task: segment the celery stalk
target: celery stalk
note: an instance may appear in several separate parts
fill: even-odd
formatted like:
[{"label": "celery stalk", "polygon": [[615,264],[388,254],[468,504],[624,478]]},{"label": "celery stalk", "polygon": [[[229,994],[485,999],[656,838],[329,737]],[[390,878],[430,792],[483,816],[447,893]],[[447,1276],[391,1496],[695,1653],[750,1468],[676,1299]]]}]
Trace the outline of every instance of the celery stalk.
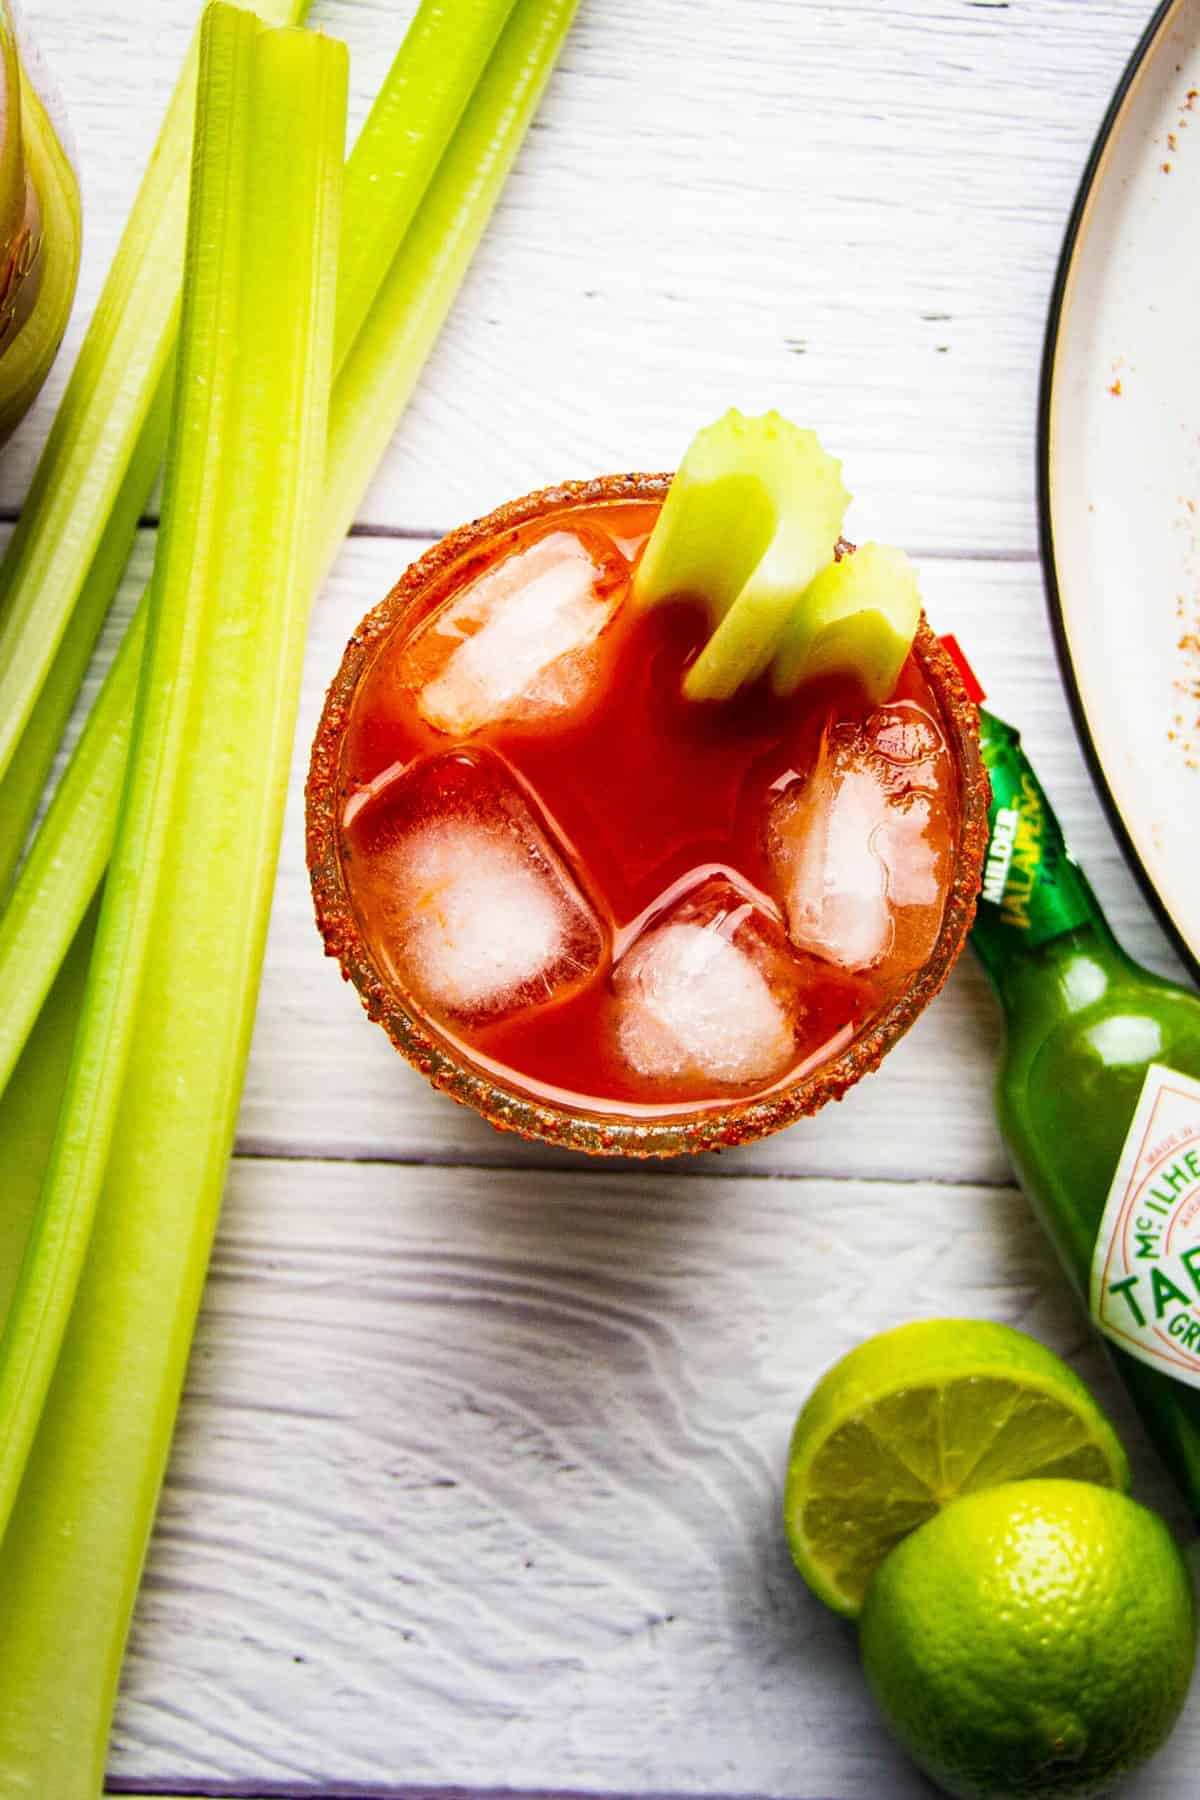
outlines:
[{"label": "celery stalk", "polygon": [[0,915],[0,1094],[17,1062],[66,951],[103,876],[113,845],[145,635],[146,607],[135,614],[37,834],[7,908]]},{"label": "celery stalk", "polygon": [[[326,437],[346,76],[344,46],[303,32],[264,32],[252,15],[218,4],[205,14],[176,398],[142,673],[120,818],[68,1085],[40,1205],[0,1349],[0,1504],[7,1515],[52,1373],[57,1403],[45,1420],[3,1543],[9,1583],[0,1631],[0,1792],[85,1796],[99,1789],[111,1696],[232,1141],[273,883],[308,606],[315,573],[314,522]],[[94,1217],[91,1268],[107,1268],[108,1299],[95,1316],[81,1291],[58,1372],[54,1363]],[[132,1529],[140,1555],[104,1563],[74,1534],[80,1511],[96,1509],[102,1537]],[[116,1515],[107,1509],[105,1479],[139,1473]],[[85,1573],[92,1587],[86,1619],[65,1598]],[[127,1241],[154,1215],[154,1230],[133,1255]],[[48,1528],[57,1552],[31,1548]]]},{"label": "celery stalk", "polygon": [[[531,117],[574,10],[575,0],[519,0],[413,226],[393,259],[369,318],[356,324],[340,280],[335,342],[350,340],[351,348],[333,389],[330,436],[318,535],[322,571],[335,556],[459,285]],[[89,720],[0,924],[0,1092],[103,871],[115,827],[133,675],[123,649]],[[367,130],[381,110],[400,129],[395,108],[376,105],[348,163],[341,254],[373,230],[373,185],[362,173],[382,158],[379,140]],[[364,139],[372,148],[368,164],[358,160]]]},{"label": "celery stalk", "polygon": [[456,294],[536,107],[575,10],[577,0],[518,0],[464,119],[386,276],[376,302],[341,371],[332,402],[322,541],[331,557],[352,522],[370,476],[383,453]]},{"label": "celery stalk", "polygon": [[167,434],[173,370],[168,364],[97,547],[78,592],[74,608],[37,703],[0,784],[0,906],[9,887],[97,639],[128,560],[143,505],[158,473]]},{"label": "celery stalk", "polygon": [[420,203],[513,6],[513,0],[423,0],[362,128],[346,168],[343,204],[345,222],[361,221],[361,229],[343,231],[339,254],[334,369],[338,372],[374,301],[399,244]]},{"label": "celery stalk", "polygon": [[93,903],[67,954],[17,1067],[0,1097],[0,1251],[0,1318],[5,1315],[15,1288],[51,1148],[70,1061],[76,1025],[82,1005],[99,903]]},{"label": "celery stalk", "polygon": [[[0,777],[5,773],[43,687],[82,586],[96,554],[171,352],[177,326],[179,281],[182,266],[196,61],[194,45],[182,72],[158,140],[32,482],[22,516],[0,567]],[[306,0],[259,0],[259,11],[269,23],[288,23],[302,16]]]}]

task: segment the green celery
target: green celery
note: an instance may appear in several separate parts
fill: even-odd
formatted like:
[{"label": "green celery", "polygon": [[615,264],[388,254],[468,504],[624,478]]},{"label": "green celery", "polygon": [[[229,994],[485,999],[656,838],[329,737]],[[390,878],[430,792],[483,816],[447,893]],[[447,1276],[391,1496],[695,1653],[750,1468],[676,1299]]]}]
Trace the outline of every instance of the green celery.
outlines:
[{"label": "green celery", "polygon": [[82,1007],[99,903],[94,902],[76,936],[38,1018],[20,1061],[0,1097],[0,1250],[0,1319],[6,1313],[14,1291],[49,1157],[70,1061],[76,1025]]},{"label": "green celery", "polygon": [[[219,3],[204,16],[177,386],[143,666],[118,829],[58,1133],[0,1352],[0,1491],[6,1512],[24,1468],[19,1500],[5,1535],[6,1602],[0,1625],[0,1792],[82,1800],[100,1790],[108,1719],[140,1556],[73,1566],[74,1522],[62,1538],[62,1516],[96,1508],[101,1542],[134,1527],[143,1544],[155,1501],[233,1134],[270,905],[315,556],[315,519],[327,428],[346,76],[344,46],[306,32],[262,30],[254,16]],[[91,1268],[107,1267],[100,1309],[80,1290],[56,1370],[56,1356],[93,1218]],[[118,1512],[107,1505],[104,1474],[129,1477]],[[51,1375],[55,1397],[27,1464],[29,1443]],[[154,1218],[155,1228],[131,1255],[128,1238]],[[81,1574],[91,1588],[85,1617],[78,1607]]]},{"label": "green celery", "polygon": [[873,704],[890,697],[913,643],[922,610],[916,574],[903,550],[869,541],[821,570],[799,598],[777,639],[770,671],[774,691],[788,696],[806,681],[838,673],[855,678]]},{"label": "green celery", "polygon": [[733,409],[695,435],[681,461],[634,576],[634,597],[642,606],[685,595],[705,603],[713,630],[684,677],[684,693],[693,700],[725,699],[764,671],[799,596],[833,555],[849,496],[841,480],[841,464],[825,452],[812,431],[800,429],[774,411],[752,418]]},{"label": "green celery", "polygon": [[16,1065],[66,951],[105,872],[114,840],[145,635],[146,607],[142,605],[131,622],[40,827],[6,909],[0,915],[0,1095]]},{"label": "green celery", "polygon": [[160,467],[170,409],[172,368],[168,364],[97,547],[80,587],[71,616],[35,707],[0,783],[0,906],[16,871],[62,736],[84,678],[97,639],[127,563],[141,511]]},{"label": "green celery", "polygon": [[[574,10],[575,0],[519,0],[460,126],[365,322],[357,320],[340,282],[335,340],[352,345],[333,389],[325,485],[318,529],[322,572],[337,552],[459,285],[533,112]],[[0,926],[0,1093],[107,861],[116,815],[132,688],[128,652],[122,651],[63,777],[62,794],[47,814]],[[374,184],[364,179],[359,147],[366,139],[374,161],[380,158],[379,140],[368,129],[381,112],[400,130],[396,109],[377,103],[349,160],[340,254],[372,231]]]},{"label": "green celery", "polygon": [[345,221],[361,222],[361,229],[343,229],[338,266],[338,310],[335,331],[334,368],[337,373],[371,308],[394,255],[423,197],[513,7],[512,0],[423,0],[357,139],[346,167],[343,204]]},{"label": "green celery", "polygon": [[343,367],[333,397],[325,492],[326,546],[331,555],[351,525],[370,476],[383,453],[458,290],[540,98],[576,8],[577,0],[519,0],[486,68],[474,98],[383,283],[376,302]]},{"label": "green celery", "polygon": [[[161,132],[33,478],[20,520],[0,566],[0,778],[6,773],[45,684],[77,600],[97,554],[169,362],[177,328],[197,52],[192,46],[170,103]],[[302,18],[307,0],[259,0],[259,11],[267,23],[287,24]],[[133,513],[133,523],[152,486],[154,469]]]}]

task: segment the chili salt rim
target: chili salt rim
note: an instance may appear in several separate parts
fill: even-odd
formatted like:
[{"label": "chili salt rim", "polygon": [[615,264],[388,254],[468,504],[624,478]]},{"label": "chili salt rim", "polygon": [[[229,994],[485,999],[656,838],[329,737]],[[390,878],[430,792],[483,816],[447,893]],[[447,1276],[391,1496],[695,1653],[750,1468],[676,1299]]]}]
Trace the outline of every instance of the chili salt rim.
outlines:
[{"label": "chili salt rim", "polygon": [[403,613],[475,552],[492,554],[497,537],[553,510],[581,505],[662,498],[670,484],[671,474],[626,473],[558,484],[515,499],[449,533],[408,568],[390,592],[366,615],[350,639],[327,694],[313,745],[306,789],[306,853],[317,920],[326,951],[356,988],[368,1017],[383,1026],[395,1048],[437,1088],[482,1115],[494,1128],[596,1155],[669,1156],[735,1147],[771,1134],[843,1096],[863,1075],[872,1071],[941,989],[964,944],[974,916],[987,837],[988,779],[981,757],[977,708],[969,698],[956,665],[921,616],[912,650],[936,700],[960,779],[960,832],[956,864],[938,937],[926,963],[865,1032],[823,1066],[771,1092],[665,1116],[623,1118],[524,1095],[480,1067],[406,1006],[375,965],[356,922],[338,851],[339,767],[342,740],[358,684]]}]

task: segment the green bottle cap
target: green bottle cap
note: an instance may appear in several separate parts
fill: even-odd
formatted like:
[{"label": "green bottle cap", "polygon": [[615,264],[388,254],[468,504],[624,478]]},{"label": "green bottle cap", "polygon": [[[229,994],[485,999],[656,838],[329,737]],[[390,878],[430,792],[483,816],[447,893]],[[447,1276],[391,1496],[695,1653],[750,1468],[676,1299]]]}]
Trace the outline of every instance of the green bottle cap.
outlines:
[{"label": "green bottle cap", "polygon": [[989,839],[978,906],[978,923],[992,929],[1018,933],[1026,944],[1033,948],[1091,920],[1095,906],[1082,874],[1067,851],[1061,829],[1021,747],[1019,733],[988,712],[981,709],[981,744],[993,791],[989,811]]}]

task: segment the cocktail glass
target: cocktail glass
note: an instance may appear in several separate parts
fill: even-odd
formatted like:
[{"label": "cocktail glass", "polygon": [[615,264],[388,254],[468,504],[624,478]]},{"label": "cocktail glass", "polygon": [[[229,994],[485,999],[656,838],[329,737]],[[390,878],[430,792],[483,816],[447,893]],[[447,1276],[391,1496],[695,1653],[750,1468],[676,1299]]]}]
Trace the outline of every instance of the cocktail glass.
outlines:
[{"label": "cocktail glass", "polygon": [[[987,780],[980,757],[977,714],[954,663],[922,618],[911,653],[915,674],[951,761],[956,789],[956,826],[942,888],[940,924],[919,964],[881,995],[878,1007],[833,1036],[820,1053],[802,1058],[779,1079],[744,1083],[740,1092],[719,1081],[711,1094],[679,1098],[618,1101],[533,1080],[478,1050],[420,994],[372,940],[355,897],[353,861],[347,850],[348,821],[363,797],[347,774],[345,748],[357,701],[376,662],[457,597],[523,536],[579,526],[617,509],[660,505],[672,478],[664,474],[625,474],[563,484],[522,497],[450,533],[411,566],[353,634],[330,688],[313,747],[307,791],[307,852],[316,912],[325,947],[357,989],[368,1015],[382,1025],[396,1048],[437,1087],[500,1129],[595,1154],[662,1156],[727,1148],[756,1140],[820,1109],[873,1069],[943,986],[972,922],[986,838]],[[462,718],[467,758],[448,778],[457,781],[470,760],[470,718]]]}]

